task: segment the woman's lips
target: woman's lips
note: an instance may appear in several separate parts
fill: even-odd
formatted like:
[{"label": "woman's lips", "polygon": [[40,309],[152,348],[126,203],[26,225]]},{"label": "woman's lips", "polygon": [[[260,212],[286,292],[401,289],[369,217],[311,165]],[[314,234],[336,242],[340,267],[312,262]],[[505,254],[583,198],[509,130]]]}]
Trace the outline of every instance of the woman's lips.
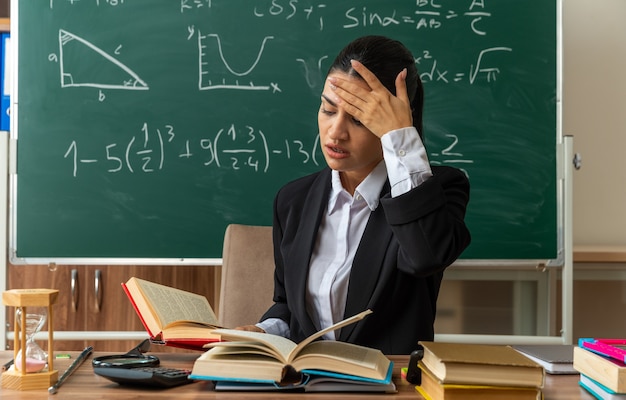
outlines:
[{"label": "woman's lips", "polygon": [[343,148],[340,146],[335,145],[331,144],[327,144],[326,147],[327,153],[330,157],[339,159],[348,157],[349,155],[348,151]]}]

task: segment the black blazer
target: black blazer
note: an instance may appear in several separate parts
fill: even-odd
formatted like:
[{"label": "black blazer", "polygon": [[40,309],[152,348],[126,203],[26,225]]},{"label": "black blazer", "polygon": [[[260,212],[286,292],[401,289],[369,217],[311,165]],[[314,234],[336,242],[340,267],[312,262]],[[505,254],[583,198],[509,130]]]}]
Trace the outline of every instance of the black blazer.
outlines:
[{"label": "black blazer", "polygon": [[[444,269],[457,259],[470,242],[470,234],[464,222],[465,211],[469,198],[469,182],[464,173],[452,167],[432,166],[433,176],[416,188],[396,198],[391,198],[389,181],[384,185],[379,206],[370,216],[355,257],[351,271],[345,313],[346,318],[369,308],[374,312],[363,320],[341,329],[338,340],[344,341],[379,349],[386,354],[409,354],[420,340],[433,340],[436,303]],[[274,204],[273,238],[276,269],[275,278],[274,303],[261,319],[279,318],[289,323],[292,341],[298,342],[315,333],[317,329],[306,311],[305,298],[309,262],[322,216],[327,206],[331,185],[331,169],[326,169],[288,183],[277,193]]]}]

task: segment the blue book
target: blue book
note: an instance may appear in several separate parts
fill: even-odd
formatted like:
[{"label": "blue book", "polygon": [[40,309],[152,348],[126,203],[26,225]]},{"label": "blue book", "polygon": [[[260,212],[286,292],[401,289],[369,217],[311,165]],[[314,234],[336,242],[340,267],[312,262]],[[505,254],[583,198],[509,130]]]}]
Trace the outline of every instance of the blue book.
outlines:
[{"label": "blue book", "polygon": [[587,376],[583,374],[580,375],[579,385],[582,387],[595,397],[600,400],[622,400],[626,399],[626,393],[618,393],[612,390],[598,382]]},{"label": "blue book", "polygon": [[218,377],[211,377],[190,375],[190,379],[212,380],[216,380],[215,387],[215,391],[286,391],[309,392],[366,392],[389,393],[396,392],[396,387],[392,380],[393,363],[391,363],[385,380],[375,380],[351,375],[331,373],[326,371],[304,370],[302,373],[300,382],[289,384],[280,384],[276,382],[261,382],[252,380],[238,379],[222,379]]}]

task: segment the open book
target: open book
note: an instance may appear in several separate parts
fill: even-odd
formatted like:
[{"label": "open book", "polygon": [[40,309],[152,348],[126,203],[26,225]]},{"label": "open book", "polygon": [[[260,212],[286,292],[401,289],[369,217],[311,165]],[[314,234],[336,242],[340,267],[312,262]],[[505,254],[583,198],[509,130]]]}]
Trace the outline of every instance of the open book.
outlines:
[{"label": "open book", "polygon": [[318,332],[297,344],[283,337],[262,333],[225,329],[219,329],[213,332],[220,335],[221,341],[207,344],[210,349],[195,361],[190,378],[203,380],[226,381],[288,385],[298,385],[312,377],[327,376],[355,382],[366,382],[372,384],[388,385],[391,381],[392,362],[378,350],[343,342],[326,340],[314,341],[326,333],[356,322],[372,312],[367,310]]},{"label": "open book", "polygon": [[200,350],[204,350],[203,345],[219,340],[219,336],[213,333],[214,329],[219,328],[217,318],[206,297],[193,293],[133,277],[126,282],[121,284],[123,288],[150,337],[155,342],[161,343],[169,346]]}]

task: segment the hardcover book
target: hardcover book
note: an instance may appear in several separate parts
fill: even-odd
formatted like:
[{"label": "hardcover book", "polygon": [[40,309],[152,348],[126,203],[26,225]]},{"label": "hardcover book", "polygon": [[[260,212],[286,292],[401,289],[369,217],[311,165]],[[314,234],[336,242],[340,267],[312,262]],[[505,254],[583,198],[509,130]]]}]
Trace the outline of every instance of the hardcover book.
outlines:
[{"label": "hardcover book", "polygon": [[319,371],[311,372],[302,374],[302,378],[299,382],[292,384],[281,384],[274,382],[270,383],[228,380],[217,381],[215,385],[215,391],[267,391],[290,392],[338,392],[383,393],[397,393],[396,385],[391,381],[391,376],[393,369],[393,362],[389,369],[387,378],[382,382],[376,380],[372,381],[365,379],[359,379],[358,377],[339,374],[326,373]]},{"label": "hardcover book", "polygon": [[613,358],[626,363],[626,339],[608,339],[586,338],[580,338],[578,342],[580,348],[581,347],[592,351],[604,356]]},{"label": "hardcover book", "polygon": [[450,343],[419,341],[424,349],[424,356],[420,362],[442,383],[472,384],[485,385],[539,387],[543,386],[545,373],[543,367],[518,352],[510,346],[461,343]]},{"label": "hardcover book", "polygon": [[203,351],[205,344],[219,340],[219,335],[214,335],[213,330],[219,327],[217,318],[206,297],[193,293],[170,287],[134,277],[132,277],[126,283],[122,283],[123,288],[150,337],[153,342],[175,347],[199,350]]},{"label": "hardcover book", "polygon": [[209,343],[204,347],[211,348],[195,361],[190,378],[195,379],[218,381],[228,381],[288,385],[297,385],[302,383],[307,376],[326,376],[373,384],[388,385],[391,381],[392,362],[378,350],[344,342],[325,340],[314,341],[326,333],[356,322],[372,312],[368,310],[318,332],[297,344],[286,338],[263,333],[224,329],[219,329],[213,332],[220,335],[221,342]]},{"label": "hardcover book", "polygon": [[416,386],[416,390],[427,400],[538,400],[542,399],[542,393],[539,388],[531,387],[498,386],[488,385],[448,384],[441,382],[427,369],[423,365],[420,367],[421,373],[421,384]]},{"label": "hardcover book", "polygon": [[585,389],[595,397],[601,400],[622,400],[626,399],[626,393],[618,393],[612,390],[598,382],[592,379],[585,375],[581,374],[579,381],[579,385]]}]

